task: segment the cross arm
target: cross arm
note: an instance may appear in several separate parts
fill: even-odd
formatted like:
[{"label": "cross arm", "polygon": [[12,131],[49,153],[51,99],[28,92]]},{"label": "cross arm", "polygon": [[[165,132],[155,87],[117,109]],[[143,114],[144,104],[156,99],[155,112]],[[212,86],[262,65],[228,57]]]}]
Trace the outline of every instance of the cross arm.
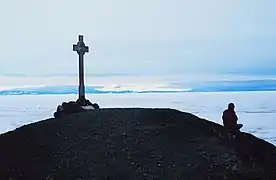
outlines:
[{"label": "cross arm", "polygon": [[73,47],[73,51],[81,52],[84,53],[88,53],[89,51],[89,47],[87,46],[83,46],[75,45],[74,43]]}]

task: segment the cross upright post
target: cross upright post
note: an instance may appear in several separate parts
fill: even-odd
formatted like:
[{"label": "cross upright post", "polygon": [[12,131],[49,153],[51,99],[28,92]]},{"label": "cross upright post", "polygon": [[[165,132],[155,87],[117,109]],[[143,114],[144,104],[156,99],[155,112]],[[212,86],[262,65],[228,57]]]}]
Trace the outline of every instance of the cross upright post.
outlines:
[{"label": "cross upright post", "polygon": [[79,40],[78,43],[73,45],[73,51],[76,51],[78,53],[79,57],[79,97],[78,101],[81,103],[84,103],[86,99],[85,100],[85,95],[84,78],[84,54],[89,52],[89,47],[85,45],[85,43],[83,41],[83,36],[81,35],[78,36]]}]

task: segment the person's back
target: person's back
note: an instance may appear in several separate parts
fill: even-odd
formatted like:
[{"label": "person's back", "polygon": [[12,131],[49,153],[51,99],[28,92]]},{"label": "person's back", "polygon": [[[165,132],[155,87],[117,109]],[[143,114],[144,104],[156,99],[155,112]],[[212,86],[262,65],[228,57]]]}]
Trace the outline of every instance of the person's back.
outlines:
[{"label": "person's back", "polygon": [[223,124],[226,128],[230,130],[230,129],[234,129],[236,127],[237,123],[237,117],[235,111],[227,109],[223,112],[222,120],[223,118]]},{"label": "person's back", "polygon": [[240,129],[242,126],[241,124],[237,124],[238,118],[234,109],[235,109],[235,107],[233,103],[229,103],[228,105],[228,109],[226,109],[223,113],[222,117],[223,121],[223,124],[226,129],[231,132],[234,132]]}]

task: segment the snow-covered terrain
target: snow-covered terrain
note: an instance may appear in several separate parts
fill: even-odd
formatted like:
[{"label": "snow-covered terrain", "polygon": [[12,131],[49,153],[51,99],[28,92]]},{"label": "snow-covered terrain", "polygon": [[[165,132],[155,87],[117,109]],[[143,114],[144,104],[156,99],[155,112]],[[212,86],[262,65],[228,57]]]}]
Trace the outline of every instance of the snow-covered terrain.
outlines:
[{"label": "snow-covered terrain", "polygon": [[[157,93],[137,93],[115,94],[90,94],[86,97],[93,102],[97,102],[102,108],[115,107],[142,107],[165,108],[174,108],[182,111],[189,112],[218,123],[221,123],[221,114],[229,102],[235,102],[237,113],[239,117],[239,122],[244,124],[242,131],[249,132],[276,145],[276,92],[272,91],[265,92],[265,91],[248,92],[244,91],[245,92],[191,92]],[[40,95],[0,96],[0,132],[5,132],[21,126],[27,124],[52,117],[53,113],[56,109],[57,105],[63,101],[76,100],[77,95],[74,94],[70,95]]]}]

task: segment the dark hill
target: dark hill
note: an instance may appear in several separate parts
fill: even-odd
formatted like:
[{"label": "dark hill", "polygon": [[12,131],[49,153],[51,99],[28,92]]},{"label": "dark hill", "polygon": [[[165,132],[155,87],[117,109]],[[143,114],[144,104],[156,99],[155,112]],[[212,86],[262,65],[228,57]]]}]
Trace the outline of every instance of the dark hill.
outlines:
[{"label": "dark hill", "polygon": [[179,179],[196,180],[248,179],[276,179],[276,149],[274,145],[246,133],[239,133],[235,141],[228,140],[224,134],[222,126],[197,117],[193,115],[170,109],[141,109],[102,109],[71,115],[63,118],[51,119],[24,126],[0,136],[0,179],[19,179],[52,180],[69,179],[102,180],[106,179],[113,180],[175,180]]}]

